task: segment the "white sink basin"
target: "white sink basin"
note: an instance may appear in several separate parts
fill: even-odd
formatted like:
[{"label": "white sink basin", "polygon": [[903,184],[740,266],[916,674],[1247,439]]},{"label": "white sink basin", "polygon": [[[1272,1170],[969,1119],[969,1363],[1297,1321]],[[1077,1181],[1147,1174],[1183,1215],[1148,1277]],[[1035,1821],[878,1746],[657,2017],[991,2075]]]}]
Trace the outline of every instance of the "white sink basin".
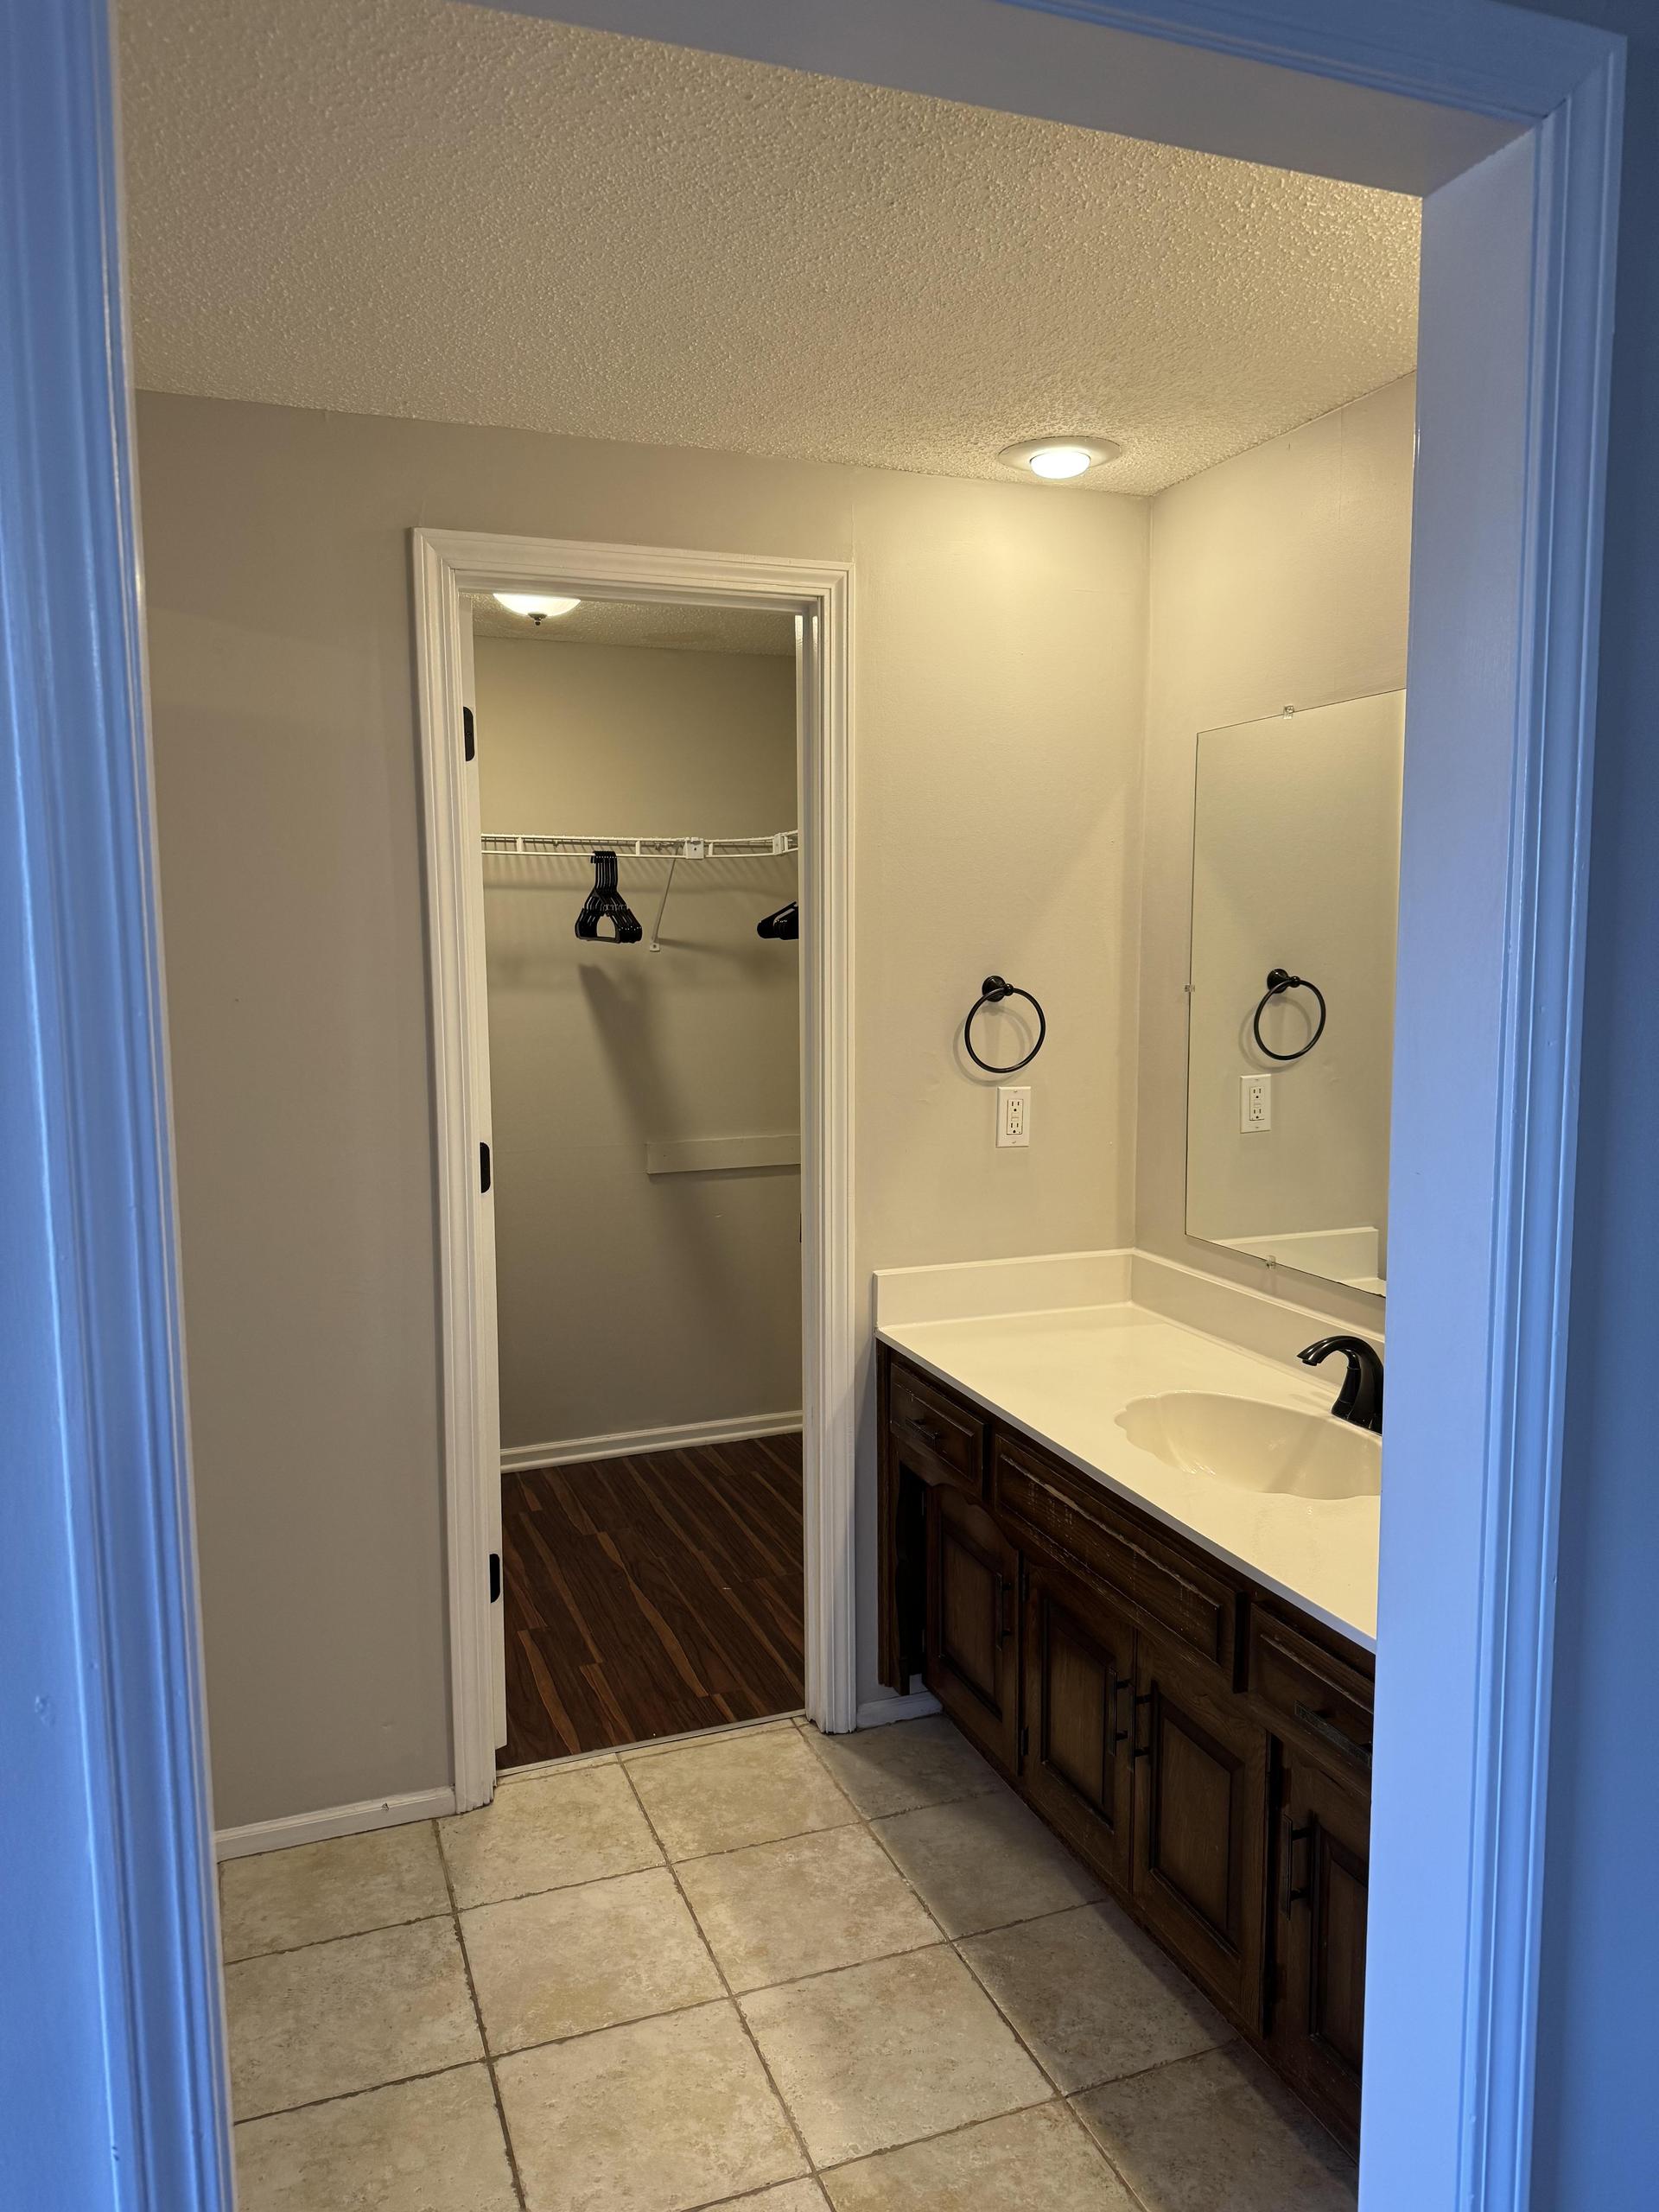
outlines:
[{"label": "white sink basin", "polygon": [[1380,1495],[1381,1439],[1343,1421],[1253,1400],[1209,1393],[1179,1391],[1132,1401],[1116,1418],[1129,1440],[1170,1467],[1255,1492],[1329,1500]]}]

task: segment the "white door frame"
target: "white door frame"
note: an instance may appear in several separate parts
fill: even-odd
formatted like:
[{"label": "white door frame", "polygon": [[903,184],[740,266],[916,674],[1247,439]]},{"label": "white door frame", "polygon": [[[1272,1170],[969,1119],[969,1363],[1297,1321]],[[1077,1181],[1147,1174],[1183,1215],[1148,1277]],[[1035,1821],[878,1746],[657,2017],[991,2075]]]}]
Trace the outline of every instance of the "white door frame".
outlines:
[{"label": "white door frame", "polygon": [[567,590],[577,596],[759,608],[796,615],[799,623],[803,1375],[807,1712],[828,1732],[849,1731],[856,1721],[855,1439],[855,1364],[858,1321],[852,1278],[852,731],[850,695],[852,571],[849,564],[417,529],[411,532],[427,858],[428,958],[435,1083],[443,1433],[454,1777],[458,1811],[487,1803],[495,1788],[495,1677],[487,1561],[499,1540],[500,1465],[493,1198],[480,1195],[480,1147],[490,1140],[487,1010],[477,762],[466,760],[462,713],[467,593],[501,590]]}]

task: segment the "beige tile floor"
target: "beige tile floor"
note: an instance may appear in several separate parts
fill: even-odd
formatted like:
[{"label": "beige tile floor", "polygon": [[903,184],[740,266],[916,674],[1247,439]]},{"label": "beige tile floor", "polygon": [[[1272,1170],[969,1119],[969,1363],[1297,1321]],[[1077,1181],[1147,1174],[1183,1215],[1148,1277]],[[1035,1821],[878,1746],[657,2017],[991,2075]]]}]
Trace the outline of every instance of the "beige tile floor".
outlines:
[{"label": "beige tile floor", "polygon": [[790,1720],[507,1778],[486,1811],[226,1863],[220,1884],[242,2212],[1352,2212],[1350,2163],[943,1718],[832,1740]]}]

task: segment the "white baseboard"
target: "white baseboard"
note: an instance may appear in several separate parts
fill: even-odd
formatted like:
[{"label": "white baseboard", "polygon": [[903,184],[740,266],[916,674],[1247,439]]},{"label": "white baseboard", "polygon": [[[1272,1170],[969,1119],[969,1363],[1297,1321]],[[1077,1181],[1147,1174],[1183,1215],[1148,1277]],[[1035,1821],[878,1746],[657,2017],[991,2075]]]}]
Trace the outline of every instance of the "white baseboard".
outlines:
[{"label": "white baseboard", "polygon": [[910,1720],[938,1713],[942,1709],[939,1700],[926,1690],[918,1690],[902,1695],[893,1695],[861,1703],[857,1708],[856,1725],[860,1730]]},{"label": "white baseboard", "polygon": [[219,1831],[214,1840],[219,1861],[330,1840],[382,1827],[451,1815],[456,1810],[454,1788],[443,1788],[326,1808]]},{"label": "white baseboard", "polygon": [[502,1472],[561,1465],[616,1457],[687,1448],[703,1444],[748,1440],[801,1431],[803,1414],[797,1411],[745,1415],[681,1426],[625,1432],[505,1448],[500,1454]]}]

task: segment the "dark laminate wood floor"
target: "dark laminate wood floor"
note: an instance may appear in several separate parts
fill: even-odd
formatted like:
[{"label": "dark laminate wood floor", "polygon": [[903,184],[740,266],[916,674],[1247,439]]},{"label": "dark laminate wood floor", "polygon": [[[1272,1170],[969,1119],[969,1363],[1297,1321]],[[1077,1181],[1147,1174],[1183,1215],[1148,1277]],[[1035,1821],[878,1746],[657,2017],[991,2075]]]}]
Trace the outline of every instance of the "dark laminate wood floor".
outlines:
[{"label": "dark laminate wood floor", "polygon": [[794,1434],[504,1475],[503,1512],[508,1738],[497,1763],[511,1767],[799,1708],[804,1694],[801,1439]]}]

